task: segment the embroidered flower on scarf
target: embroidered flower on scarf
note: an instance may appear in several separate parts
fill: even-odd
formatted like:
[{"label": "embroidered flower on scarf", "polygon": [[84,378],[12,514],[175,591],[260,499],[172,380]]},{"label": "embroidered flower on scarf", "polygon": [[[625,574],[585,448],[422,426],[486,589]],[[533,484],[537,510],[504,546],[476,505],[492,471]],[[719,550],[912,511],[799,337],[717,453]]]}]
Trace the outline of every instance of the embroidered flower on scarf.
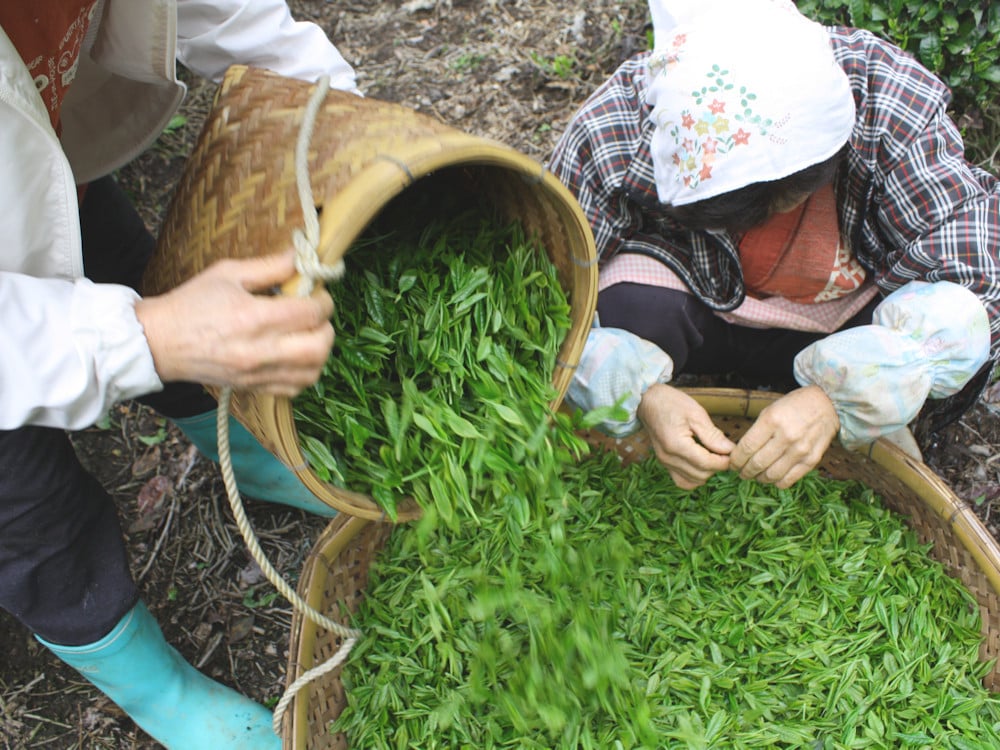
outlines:
[{"label": "embroidered flower on scarf", "polygon": [[661,51],[653,55],[648,62],[650,73],[654,76],[662,74],[678,64],[680,60],[680,49],[686,44],[687,39],[685,34],[676,34],[672,40],[670,49],[666,51]]},{"label": "embroidered flower on scarf", "polygon": [[[753,105],[758,96],[743,86],[737,88],[731,80],[730,72],[715,63],[705,77],[710,81],[699,90],[692,91],[690,96],[694,106],[680,111],[680,120],[657,123],[672,137],[676,148],[672,160],[677,170],[675,178],[691,189],[712,178],[713,169],[720,159],[739,147],[750,145],[755,138],[769,138],[776,143],[781,142],[772,135],[772,130],[780,125],[754,111]],[[650,71],[655,75],[668,75],[670,69],[680,61],[685,40],[684,35],[677,35],[668,52],[661,52],[650,61]]]}]

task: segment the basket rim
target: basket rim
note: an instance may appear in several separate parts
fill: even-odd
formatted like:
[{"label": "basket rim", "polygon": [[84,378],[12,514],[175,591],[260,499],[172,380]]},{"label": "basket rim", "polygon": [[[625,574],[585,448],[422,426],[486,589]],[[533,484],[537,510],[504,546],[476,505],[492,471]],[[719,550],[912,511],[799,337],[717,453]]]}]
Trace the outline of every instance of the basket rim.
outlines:
[{"label": "basket rim", "polygon": [[[395,197],[422,179],[438,171],[452,167],[495,167],[504,168],[524,177],[531,184],[541,185],[567,202],[576,200],[565,186],[540,162],[498,141],[462,132],[456,131],[437,135],[433,141],[426,139],[414,142],[417,147],[404,156],[379,154],[363,169],[352,176],[351,189],[327,197],[322,204],[318,253],[322,262],[332,264],[341,259],[348,249],[354,236],[368,226],[390,198]],[[591,229],[581,212],[572,212],[592,251],[589,265],[596,264],[596,251]],[[347,224],[343,223],[345,216],[350,218]]]},{"label": "basket rim", "polygon": [[[413,161],[399,162],[395,159],[382,159],[352,179],[352,191],[343,191],[324,202],[320,220],[320,238],[318,252],[323,263],[333,265],[346,253],[355,234],[368,226],[384,206],[387,199],[400,194],[411,185],[441,169],[451,167],[492,167],[505,168],[546,192],[562,210],[567,227],[575,226],[587,258],[571,257],[572,263],[583,269],[596,268],[597,260],[592,231],[576,200],[565,186],[543,165],[532,158],[498,142],[458,132],[449,137],[462,147],[430,150]],[[307,488],[321,499],[330,495],[337,503],[330,506],[339,511],[372,520],[388,520],[384,510],[366,494],[345,488],[335,487],[323,481],[311,470],[299,445],[284,445],[292,462],[292,469]],[[561,343],[553,378],[557,390],[551,405],[555,411],[564,399],[583,350],[590,327],[581,325],[570,329]],[[276,426],[292,435],[296,430],[289,399],[282,397],[260,397],[263,403],[272,402],[266,408],[276,410]],[[579,298],[573,304],[591,312],[596,309],[598,278],[596,271],[586,275],[586,284],[572,289]],[[406,522],[419,518],[423,512],[411,498],[405,498],[397,505],[396,522]],[[324,226],[323,218],[342,214],[351,218],[348,224],[328,220]],[[297,289],[298,276],[283,284],[283,291]],[[387,164],[399,172],[390,176],[383,174]],[[396,186],[391,194],[384,190],[387,183]],[[278,408],[286,400],[290,408]]]}]

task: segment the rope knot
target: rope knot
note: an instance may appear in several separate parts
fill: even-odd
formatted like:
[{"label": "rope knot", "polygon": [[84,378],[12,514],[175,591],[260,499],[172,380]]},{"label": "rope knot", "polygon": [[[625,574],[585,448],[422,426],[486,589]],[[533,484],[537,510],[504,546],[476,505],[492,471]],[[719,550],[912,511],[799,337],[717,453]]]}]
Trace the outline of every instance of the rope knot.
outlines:
[{"label": "rope knot", "polygon": [[[295,249],[295,267],[301,278],[299,282],[297,293],[299,297],[305,297],[312,293],[316,283],[320,281],[324,282],[339,280],[345,274],[345,267],[343,259],[339,259],[336,264],[330,265],[322,263],[318,255],[318,238],[311,238],[301,229],[296,229],[293,233],[293,242]],[[315,217],[316,213],[312,212],[311,216]]]}]

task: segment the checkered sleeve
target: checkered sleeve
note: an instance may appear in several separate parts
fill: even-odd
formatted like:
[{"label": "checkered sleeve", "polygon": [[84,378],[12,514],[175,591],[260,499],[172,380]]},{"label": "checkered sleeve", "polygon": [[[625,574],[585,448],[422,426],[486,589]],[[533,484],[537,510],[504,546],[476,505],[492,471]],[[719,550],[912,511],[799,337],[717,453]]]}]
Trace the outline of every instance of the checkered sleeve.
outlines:
[{"label": "checkered sleeve", "polygon": [[598,258],[604,260],[618,252],[623,238],[632,234],[635,221],[623,186],[632,163],[640,151],[642,120],[641,107],[636,104],[637,93],[634,78],[641,73],[642,60],[635,58],[625,63],[598,89],[592,94],[572,119],[556,146],[547,167],[573,193],[584,212],[594,234]]},{"label": "checkered sleeve", "polygon": [[962,136],[948,114],[951,93],[941,81],[899,48],[863,30],[841,28],[831,31],[836,54],[852,80],[859,103],[858,125],[852,138],[851,172],[866,175],[867,188],[854,180],[848,201],[862,217],[847,211],[849,222],[858,222],[859,229],[858,258],[873,270],[878,284],[886,295],[913,281],[957,283],[974,293],[985,309],[990,322],[992,360],[1000,358],[1000,279],[997,250],[1000,245],[1000,181],[967,161]]},{"label": "checkered sleeve", "polygon": [[942,107],[885,177],[884,194],[877,220],[889,250],[889,269],[878,281],[885,290],[898,289],[911,280],[954,282],[972,291],[985,306],[990,322],[992,360],[1000,357],[1000,266],[998,259],[1000,244],[1000,181],[966,162],[961,135]]}]

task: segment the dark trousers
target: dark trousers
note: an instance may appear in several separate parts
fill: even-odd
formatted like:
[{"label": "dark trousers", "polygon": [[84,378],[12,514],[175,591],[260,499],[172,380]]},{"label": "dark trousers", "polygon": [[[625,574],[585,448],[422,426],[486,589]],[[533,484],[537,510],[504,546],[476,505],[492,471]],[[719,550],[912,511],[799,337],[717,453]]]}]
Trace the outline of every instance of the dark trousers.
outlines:
[{"label": "dark trousers", "polygon": [[[89,644],[105,636],[138,599],[116,508],[109,494],[81,465],[64,430],[30,426],[0,433],[0,605],[43,639],[62,645]],[[95,282],[124,284],[137,289],[155,242],[127,196],[110,177],[89,185],[80,210],[85,274]],[[163,391],[140,400],[168,417],[192,416],[215,408],[215,401],[198,384],[169,384]]]},{"label": "dark trousers", "polygon": [[[793,359],[802,349],[826,335],[779,329],[761,329],[730,324],[715,315],[710,308],[692,295],[681,291],[634,283],[618,283],[600,292],[597,307],[602,326],[623,328],[656,344],[673,358],[674,374],[713,375],[736,374],[755,387],[768,386],[785,392],[796,387],[793,372]],[[873,311],[879,300],[876,298],[843,327],[871,324]]]}]

